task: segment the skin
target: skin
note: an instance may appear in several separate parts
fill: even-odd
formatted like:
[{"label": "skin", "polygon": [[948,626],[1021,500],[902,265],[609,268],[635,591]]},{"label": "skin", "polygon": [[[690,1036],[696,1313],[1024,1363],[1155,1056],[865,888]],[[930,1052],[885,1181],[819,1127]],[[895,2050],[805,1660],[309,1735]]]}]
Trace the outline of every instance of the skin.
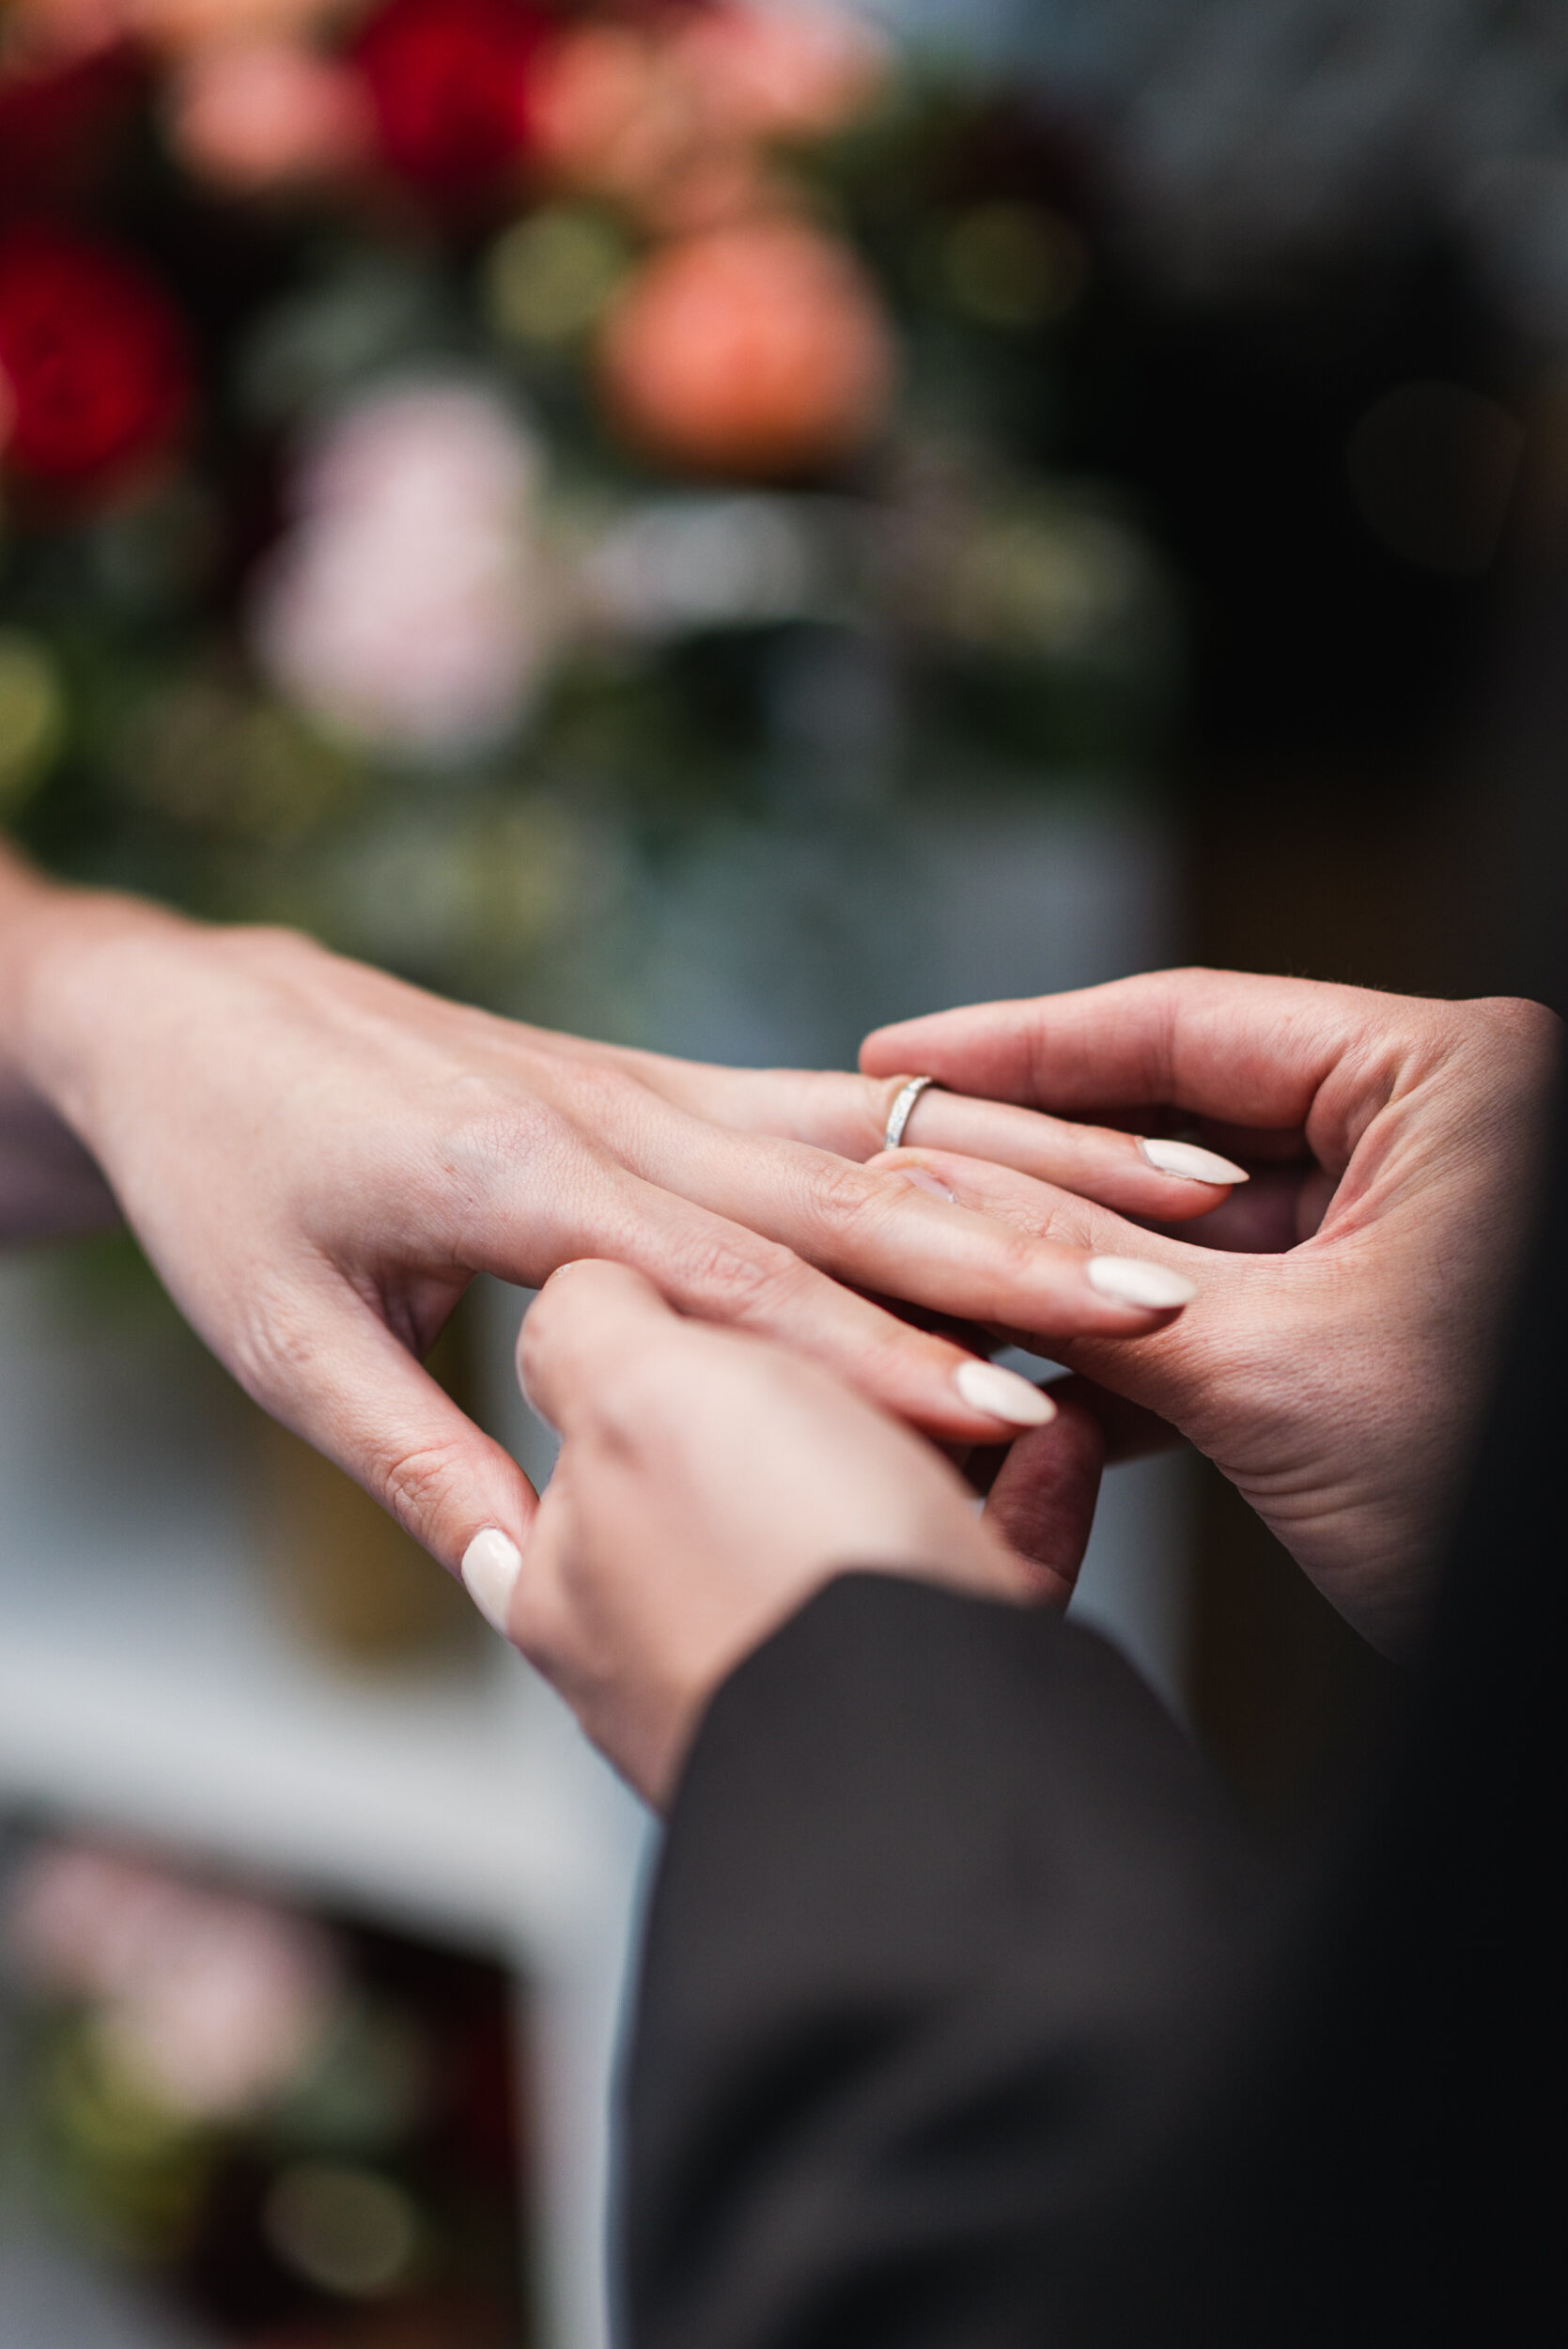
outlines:
[{"label": "skin", "polygon": [[[836,1573],[853,1567],[897,1572],[1012,1603],[1064,1602],[1086,1538],[1099,1474],[1098,1434],[1088,1415],[1069,1413],[1016,1443],[982,1519],[965,1483],[939,1453],[802,1355],[677,1316],[644,1279],[624,1267],[592,1262],[563,1268],[546,1286],[524,1321],[518,1363],[529,1397],[564,1437],[511,1599],[508,1634],[571,1703],[586,1732],[648,1802],[666,1804],[706,1701],[736,1663]],[[1063,1562],[1055,1569],[1018,1554],[1017,1536]]]},{"label": "skin", "polygon": [[1558,1022],[1522,1002],[1429,1003],[1309,983],[1179,971],[1031,1003],[980,1006],[883,1031],[864,1048],[870,1072],[914,1067],[1066,1112],[1122,1118],[1149,1131],[1177,1121],[1256,1163],[1264,1178],[1201,1226],[1209,1253],[1174,1236],[1153,1237],[1034,1176],[914,1143],[892,1162],[931,1168],[956,1193],[1038,1230],[1119,1251],[1130,1244],[1204,1276],[1202,1297],[1181,1321],[1132,1349],[1084,1337],[1052,1348],[1076,1364],[1056,1421],[1011,1446],[980,1520],[956,1473],[935,1451],[799,1356],[680,1320],[635,1273],[597,1263],[558,1273],[523,1324],[519,1374],[563,1436],[563,1451],[510,1597],[506,1630],[572,1703],[587,1732],[648,1800],[667,1803],[706,1701],[734,1666],[839,1570],[893,1570],[1006,1601],[1063,1601],[1094,1513],[1104,1428],[1124,1446],[1184,1429],[1219,1462],[1342,1610],[1388,1647],[1408,1645],[1420,1615],[1432,1538],[1466,1453],[1529,1214],[1543,1112],[1561,1047]]},{"label": "skin", "polygon": [[1256,1178],[1191,1239],[1141,1228],[1046,1179],[947,1151],[915,1111],[906,1149],[878,1162],[935,1173],[961,1202],[1066,1243],[1151,1256],[1194,1276],[1202,1294],[1178,1324],[1121,1353],[1078,1336],[1050,1347],[1101,1394],[1186,1436],[1219,1464],[1337,1608],[1385,1652],[1403,1653],[1418,1634],[1435,1536],[1467,1457],[1531,1213],[1544,1109],[1561,1049],[1561,1024],[1539,1005],[1518,1001],[1430,1002],[1296,980],[1181,970],[1052,997],[952,1011],[877,1032],[862,1050],[868,1074],[914,1066],[954,1088],[1157,1133],[1175,1124],[1254,1168]]},{"label": "skin", "polygon": [[[536,1502],[516,1464],[466,1419],[420,1362],[476,1271],[537,1287],[560,1264],[592,1253],[637,1266],[681,1312],[783,1340],[833,1367],[890,1410],[952,1445],[994,1444],[1011,1430],[958,1394],[954,1374],[971,1356],[953,1336],[913,1326],[873,1299],[895,1297],[951,1326],[1021,1318],[1060,1335],[1140,1340],[1174,1317],[1099,1295],[1086,1278],[1087,1250],[1020,1231],[1015,1219],[958,1206],[920,1168],[870,1170],[900,1078],[708,1069],[549,1034],[442,1001],[282,931],[210,929],[127,898],[55,888],[0,852],[0,1237],[45,1237],[126,1218],[185,1315],[252,1396],[349,1471],[451,1570],[486,1527],[521,1542]],[[1129,1133],[1094,1130],[1010,1107],[944,1099],[928,1130],[956,1150],[999,1153],[1142,1215],[1202,1215],[1226,1192],[1149,1168]]]}]

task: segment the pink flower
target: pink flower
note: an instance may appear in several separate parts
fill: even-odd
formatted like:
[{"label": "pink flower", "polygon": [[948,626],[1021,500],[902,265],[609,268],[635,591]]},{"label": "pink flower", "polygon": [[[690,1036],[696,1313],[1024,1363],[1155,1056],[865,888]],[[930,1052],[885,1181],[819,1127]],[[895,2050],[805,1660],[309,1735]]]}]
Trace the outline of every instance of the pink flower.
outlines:
[{"label": "pink flower", "polygon": [[325,1937],[304,1921],[255,1903],[191,1890],[171,1901],[152,1962],[138,1969],[101,2010],[101,2031],[116,2062],[168,2108],[194,2118],[221,2118],[244,2112],[283,2090],[299,2072],[320,2040],[336,1978],[333,1955]]},{"label": "pink flower", "polygon": [[706,134],[691,86],[674,66],[670,47],[650,33],[630,24],[589,23],[564,33],[544,51],[536,68],[532,101],[532,125],[536,150],[544,166],[566,184],[640,207],[684,166]]},{"label": "pink flower", "polygon": [[158,1866],[92,1845],[47,1846],[18,1872],[8,1897],[7,1944],[23,1971],[51,1993],[96,2003],[100,2030],[117,2062],[166,2108],[194,2117],[221,2117],[246,2109],[287,2083],[318,2040],[337,1982],[336,1957],[327,1937],[307,1921],[262,1903],[196,1886]]},{"label": "pink flower", "polygon": [[815,0],[734,0],[694,12],[675,38],[677,62],[699,90],[715,130],[749,138],[814,138],[835,132],[862,113],[886,81],[889,65],[887,41],[863,19]]},{"label": "pink flower", "polygon": [[170,114],[170,142],[189,169],[221,187],[241,193],[332,175],[363,159],[370,145],[369,110],[362,84],[350,69],[287,41],[256,41],[198,51],[185,64],[175,83]]},{"label": "pink flower", "polygon": [[533,443],[509,410],[482,387],[449,382],[400,387],[367,395],[329,424],[306,453],[294,488],[297,521],[256,582],[251,632],[262,666],[284,693],[330,731],[369,747],[451,761],[499,740],[518,719],[548,650],[547,605],[531,521],[538,462]]},{"label": "pink flower", "polygon": [[769,140],[823,136],[862,112],[886,77],[887,47],[869,25],[827,6],[746,6],[733,3],[681,11],[667,24],[590,23],[566,32],[544,51],[536,69],[532,102],[534,144],[544,166],[566,183],[624,203],[660,231],[684,233],[761,210],[773,194],[773,176],[761,150]]}]

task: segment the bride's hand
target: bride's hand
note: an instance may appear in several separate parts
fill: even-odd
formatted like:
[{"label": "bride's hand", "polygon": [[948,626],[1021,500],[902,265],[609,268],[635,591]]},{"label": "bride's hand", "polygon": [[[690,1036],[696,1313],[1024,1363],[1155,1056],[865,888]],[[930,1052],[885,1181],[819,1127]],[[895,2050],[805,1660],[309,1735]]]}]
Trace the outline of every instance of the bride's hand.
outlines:
[{"label": "bride's hand", "polygon": [[[1166,1327],[1189,1290],[1182,1282],[1138,1304],[1079,1247],[1036,1238],[905,1175],[850,1163],[878,1150],[895,1081],[712,1070],[575,1043],[439,1000],[283,932],[210,929],[126,899],[55,890],[0,862],[0,1112],[30,1092],[80,1137],[184,1314],[252,1395],[355,1476],[451,1568],[481,1530],[519,1541],[536,1503],[521,1472],[429,1379],[419,1362],[475,1271],[536,1287],[563,1262],[592,1253],[638,1267],[680,1311],[792,1342],[905,1419],[956,1446],[991,1442],[1050,1413],[1034,1390],[936,1331],[912,1328],[871,1299],[894,1296],[939,1315],[1120,1341]],[[1158,1171],[1129,1138],[981,1104],[931,1106],[926,1123],[961,1118],[961,1147],[1007,1151],[1123,1208],[1165,1217],[1203,1211],[1226,1190]]]}]

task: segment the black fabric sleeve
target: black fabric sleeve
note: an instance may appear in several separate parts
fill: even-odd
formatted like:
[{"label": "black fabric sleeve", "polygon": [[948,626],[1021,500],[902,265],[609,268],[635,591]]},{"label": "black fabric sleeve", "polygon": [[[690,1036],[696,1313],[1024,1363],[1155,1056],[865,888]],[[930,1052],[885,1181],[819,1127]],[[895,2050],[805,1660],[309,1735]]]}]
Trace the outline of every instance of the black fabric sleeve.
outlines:
[{"label": "black fabric sleeve", "polygon": [[1169,2114],[1188,2103],[1261,1879],[1249,1842],[1202,1761],[1141,1682],[1104,1642],[1046,1613],[966,1597],[893,1575],[857,1573],[834,1581],[739,1668],[713,1701],[686,1768],[653,1896],[629,2082],[622,2226],[632,2349],[1012,2349],[1025,2342],[1107,2342],[1140,2181],[1169,2158]]}]

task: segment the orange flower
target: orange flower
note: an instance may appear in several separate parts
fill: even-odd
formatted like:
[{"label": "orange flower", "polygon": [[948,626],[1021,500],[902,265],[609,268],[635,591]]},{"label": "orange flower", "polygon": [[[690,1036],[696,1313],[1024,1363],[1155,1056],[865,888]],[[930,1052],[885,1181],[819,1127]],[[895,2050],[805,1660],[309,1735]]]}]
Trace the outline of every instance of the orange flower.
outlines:
[{"label": "orange flower", "polygon": [[803,223],[764,218],[684,239],[656,255],[612,312],[601,348],[601,380],[609,410],[628,437],[659,458],[696,472],[733,476],[780,477],[818,470],[854,453],[870,440],[888,412],[896,369],[891,337],[872,287],[846,247]]},{"label": "orange flower", "polygon": [[132,37],[158,50],[179,54],[215,45],[304,35],[346,9],[352,0],[11,0],[16,36],[30,52],[48,56],[76,56]]}]

